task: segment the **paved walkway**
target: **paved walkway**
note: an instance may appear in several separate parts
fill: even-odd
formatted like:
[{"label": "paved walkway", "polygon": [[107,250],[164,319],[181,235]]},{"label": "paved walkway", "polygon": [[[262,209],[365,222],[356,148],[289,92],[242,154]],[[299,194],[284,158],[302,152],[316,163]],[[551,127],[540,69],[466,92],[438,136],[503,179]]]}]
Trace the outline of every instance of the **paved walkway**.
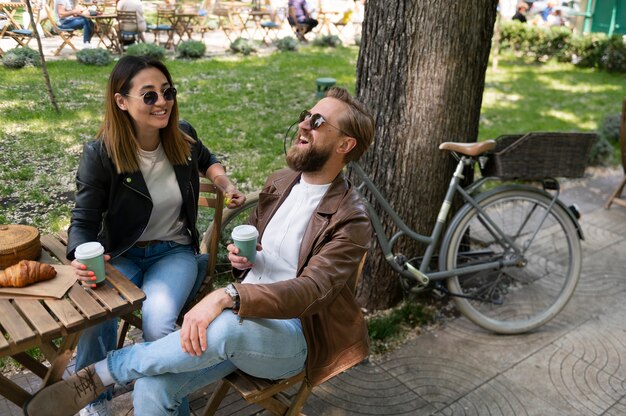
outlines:
[{"label": "paved walkway", "polygon": [[[303,411],[309,416],[372,415],[512,415],[562,416],[589,415],[617,416],[626,414],[626,284],[624,261],[626,254],[626,209],[615,205],[608,211],[602,207],[607,197],[621,179],[621,170],[597,171],[582,180],[564,182],[562,198],[567,204],[577,203],[582,213],[581,222],[586,239],[583,243],[583,273],[575,295],[566,308],[554,320],[537,331],[526,335],[500,336],[487,333],[463,318],[452,320],[435,331],[416,337],[375,363],[364,363],[314,389]],[[231,394],[225,399],[218,415],[256,415],[259,410]],[[115,416],[132,415],[131,393],[118,391],[114,400]],[[192,396],[191,405],[198,416],[214,386],[210,386]],[[37,387],[36,377],[24,373],[12,379],[32,390]],[[19,409],[3,399],[0,403],[0,415],[20,415]]]}]

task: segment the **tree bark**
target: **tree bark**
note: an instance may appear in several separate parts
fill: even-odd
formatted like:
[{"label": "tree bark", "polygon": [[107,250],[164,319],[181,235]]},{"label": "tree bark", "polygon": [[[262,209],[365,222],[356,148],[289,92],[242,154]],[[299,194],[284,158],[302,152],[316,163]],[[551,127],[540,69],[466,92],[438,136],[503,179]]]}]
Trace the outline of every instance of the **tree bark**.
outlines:
[{"label": "tree bark", "polygon": [[[368,0],[366,5],[361,48],[358,61],[356,86],[357,96],[373,110],[376,121],[376,136],[372,146],[359,162],[403,220],[420,233],[429,235],[434,224],[455,164],[449,154],[438,151],[438,144],[447,141],[473,142],[477,140],[480,111],[498,0],[476,0],[469,3],[453,0]],[[377,243],[373,241],[357,294],[360,303],[368,309],[390,308],[402,298],[402,291],[398,278],[383,258]],[[394,251],[404,253],[409,259],[424,249],[414,242],[405,239],[398,242]],[[382,218],[388,236],[397,230],[388,218]]]},{"label": "tree bark", "polygon": [[56,100],[51,84],[47,68],[42,46],[41,39],[36,27],[38,23],[35,19],[33,11],[30,0],[26,0],[27,11],[29,15],[32,28],[33,36],[35,36],[37,42],[41,65],[42,73],[50,101],[51,104],[56,112],[59,114],[60,110]]}]

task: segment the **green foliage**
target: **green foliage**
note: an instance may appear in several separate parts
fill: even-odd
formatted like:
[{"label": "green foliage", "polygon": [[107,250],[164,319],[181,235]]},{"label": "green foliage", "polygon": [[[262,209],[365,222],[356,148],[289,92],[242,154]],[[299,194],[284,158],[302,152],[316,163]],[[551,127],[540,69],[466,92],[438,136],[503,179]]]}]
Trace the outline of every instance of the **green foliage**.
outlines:
[{"label": "green foliage", "polygon": [[314,39],[313,44],[317,46],[324,47],[330,47],[334,48],[340,46],[342,46],[342,42],[341,40],[338,36],[334,35],[326,35],[322,36],[319,36]]},{"label": "green foliage", "polygon": [[138,43],[128,47],[126,51],[126,55],[139,56],[148,56],[154,59],[163,61],[165,59],[166,51],[163,47],[152,43]]},{"label": "green foliage", "polygon": [[258,51],[259,43],[256,41],[240,37],[232,42],[230,46],[231,50],[236,53],[241,53],[246,56],[254,52]]},{"label": "green foliage", "polygon": [[21,68],[25,66],[34,66],[38,67],[41,65],[39,53],[36,51],[28,47],[20,47],[7,51],[2,60],[3,64],[8,68],[13,69],[17,69]]},{"label": "green foliage", "polygon": [[398,306],[381,315],[371,317],[367,319],[367,324],[372,350],[377,353],[381,353],[387,350],[391,342],[395,341],[410,329],[420,327],[432,322],[435,318],[436,314],[436,309],[431,306],[426,305],[417,299],[407,299]]},{"label": "green foliage", "polygon": [[593,166],[606,166],[610,165],[614,163],[614,148],[605,137],[599,136],[598,140],[594,144],[590,151],[588,163]]},{"label": "green foliage", "polygon": [[626,72],[626,43],[621,36],[615,35],[608,39],[602,58],[602,68],[606,69],[609,72]]},{"label": "green foliage", "polygon": [[571,44],[572,58],[573,63],[580,67],[588,68],[599,67],[607,39],[606,34],[589,34],[589,35],[574,37]]},{"label": "green foliage", "polygon": [[41,62],[39,53],[35,50],[28,47],[22,47],[16,48],[11,50],[10,52],[15,54],[19,56],[23,56],[25,59],[25,63],[27,66],[30,65],[37,67],[41,67]]},{"label": "green foliage", "polygon": [[548,28],[532,26],[518,22],[503,22],[501,28],[501,49],[510,49],[516,52],[518,56],[529,57],[539,62],[544,62],[551,58],[555,58],[562,62],[572,62],[581,67],[597,68],[612,72],[626,72],[626,44],[621,36],[615,35],[610,38],[603,34],[588,34],[580,36],[574,36],[566,27],[552,27]]},{"label": "green foliage", "polygon": [[274,43],[278,50],[285,52],[286,51],[296,51],[298,48],[298,42],[295,38],[291,37],[283,37],[283,38],[276,40]]},{"label": "green foliage", "polygon": [[621,122],[621,113],[617,113],[612,115],[605,117],[598,131],[599,135],[604,138],[610,143],[615,145],[619,143],[619,137]]},{"label": "green foliage", "polygon": [[26,59],[24,56],[18,55],[11,51],[6,53],[2,59],[2,62],[4,66],[10,69],[18,69],[23,68],[26,64]]},{"label": "green foliage", "polygon": [[193,40],[188,40],[180,43],[177,48],[178,57],[181,58],[197,59],[203,57],[206,50],[206,46],[204,42]]},{"label": "green foliage", "polygon": [[76,54],[77,61],[83,64],[88,65],[101,66],[105,66],[112,62],[112,57],[109,51],[105,49],[101,48],[97,48],[93,49],[87,49],[79,50]]}]

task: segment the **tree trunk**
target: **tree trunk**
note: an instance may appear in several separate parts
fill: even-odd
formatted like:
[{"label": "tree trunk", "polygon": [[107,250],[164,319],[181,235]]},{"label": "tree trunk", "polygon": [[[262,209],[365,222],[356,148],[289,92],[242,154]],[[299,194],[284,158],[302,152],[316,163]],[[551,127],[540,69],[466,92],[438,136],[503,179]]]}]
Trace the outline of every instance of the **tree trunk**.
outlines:
[{"label": "tree trunk", "polygon": [[41,39],[36,27],[38,23],[35,18],[34,15],[30,0],[26,0],[26,4],[32,28],[33,35],[35,36],[37,42],[41,65],[42,73],[48,94],[51,104],[57,113],[60,112],[50,81],[42,46]]},{"label": "tree trunk", "polygon": [[[434,224],[455,164],[449,154],[438,151],[438,144],[447,141],[474,142],[477,138],[481,103],[498,0],[477,0],[470,2],[446,0],[367,0],[363,27],[362,42],[357,68],[356,95],[371,108],[376,117],[376,136],[372,146],[359,163],[405,222],[420,233],[429,235]],[[402,298],[402,292],[398,278],[383,258],[377,243],[373,241],[358,291],[359,302],[368,309],[389,308]],[[424,249],[409,239],[401,239],[394,248],[395,253],[402,252],[409,259]],[[388,218],[382,218],[387,234],[395,233],[395,228]]]}]

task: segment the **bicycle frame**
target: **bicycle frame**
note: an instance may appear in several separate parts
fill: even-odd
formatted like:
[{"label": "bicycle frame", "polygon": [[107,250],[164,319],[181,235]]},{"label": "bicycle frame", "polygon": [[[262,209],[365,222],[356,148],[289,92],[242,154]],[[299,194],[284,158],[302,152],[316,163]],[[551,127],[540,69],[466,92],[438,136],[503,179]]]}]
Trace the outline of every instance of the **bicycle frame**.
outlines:
[{"label": "bicycle frame", "polygon": [[[520,247],[493,222],[475,199],[470,195],[487,181],[499,179],[489,177],[481,179],[464,188],[460,185],[464,177],[463,173],[466,167],[474,165],[475,159],[468,157],[459,157],[455,154],[459,162],[451,179],[444,199],[439,210],[436,222],[429,236],[421,234],[410,228],[399,216],[382,195],[364,171],[361,166],[353,162],[350,166],[362,182],[357,187],[357,191],[366,205],[376,235],[386,260],[395,271],[405,277],[417,281],[423,286],[427,285],[430,281],[440,281],[454,276],[486,270],[500,269],[509,266],[519,266],[525,251],[552,209],[558,198],[558,188],[539,226],[524,247]],[[482,216],[491,229],[490,232],[515,253],[511,258],[447,270],[430,270],[430,264],[436,247],[441,238],[454,196],[457,192],[461,195],[464,201],[472,205]],[[425,252],[418,269],[406,261],[393,254],[392,249],[394,245],[402,235],[427,245]],[[363,193],[364,186],[368,190],[399,229],[391,238],[387,237],[380,218],[372,205]]]}]

